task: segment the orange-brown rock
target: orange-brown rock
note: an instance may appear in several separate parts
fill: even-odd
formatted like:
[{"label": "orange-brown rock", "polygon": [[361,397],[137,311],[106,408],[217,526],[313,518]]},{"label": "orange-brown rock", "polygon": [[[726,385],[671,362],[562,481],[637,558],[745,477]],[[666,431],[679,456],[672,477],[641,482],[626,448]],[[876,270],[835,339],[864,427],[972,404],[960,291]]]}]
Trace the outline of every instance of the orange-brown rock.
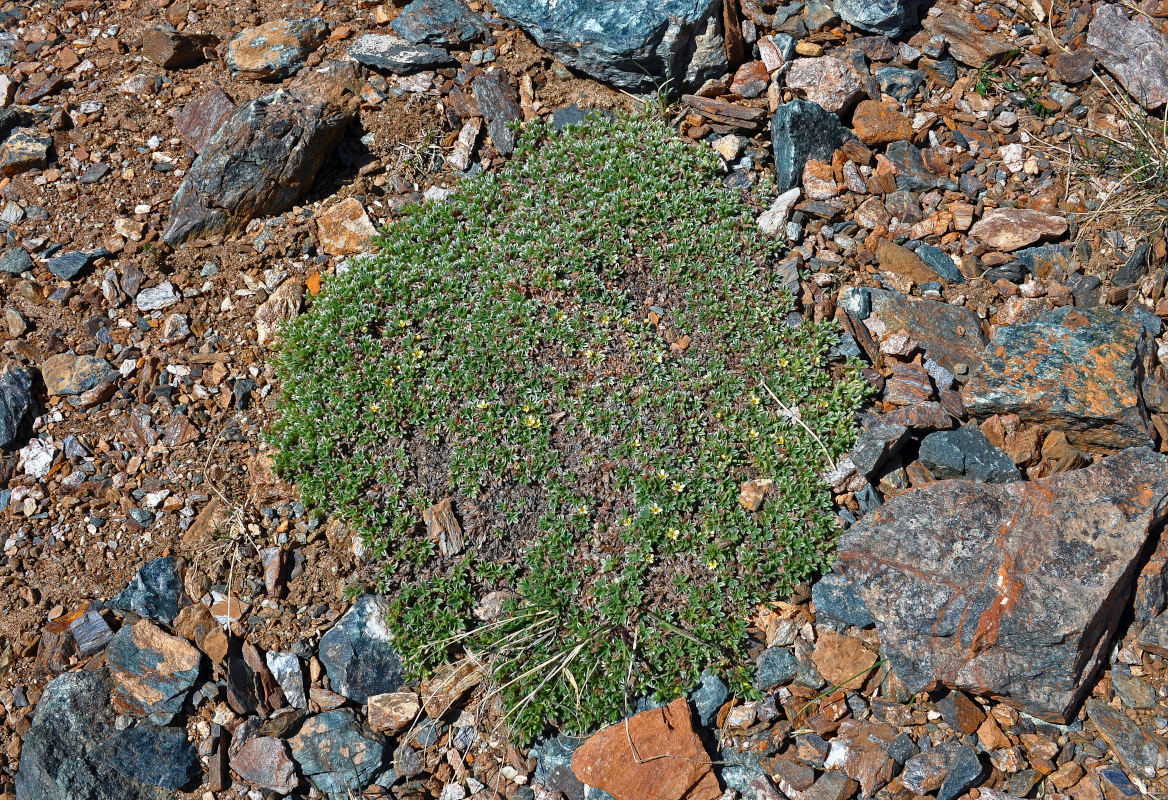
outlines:
[{"label": "orange-brown rock", "polygon": [[812,656],[812,661],[819,673],[832,685],[841,685],[848,681],[847,688],[854,689],[863,684],[866,676],[862,673],[877,662],[877,654],[866,646],[860,639],[824,630],[820,635]]},{"label": "orange-brown rock", "polygon": [[910,138],[912,134],[911,120],[899,112],[892,104],[863,99],[856,107],[853,118],[853,127],[858,138],[867,145],[884,145],[896,141]]},{"label": "orange-brown rock", "polygon": [[376,229],[359,200],[349,197],[330,207],[317,217],[318,238],[324,252],[329,255],[348,255],[369,251],[371,238],[376,235]]},{"label": "orange-brown rock", "polygon": [[722,795],[712,768],[711,759],[694,729],[691,711],[685,698],[679,698],[663,708],[643,712],[595,734],[575,751],[572,761],[572,772],[585,784],[608,792],[617,800],[718,800]]}]

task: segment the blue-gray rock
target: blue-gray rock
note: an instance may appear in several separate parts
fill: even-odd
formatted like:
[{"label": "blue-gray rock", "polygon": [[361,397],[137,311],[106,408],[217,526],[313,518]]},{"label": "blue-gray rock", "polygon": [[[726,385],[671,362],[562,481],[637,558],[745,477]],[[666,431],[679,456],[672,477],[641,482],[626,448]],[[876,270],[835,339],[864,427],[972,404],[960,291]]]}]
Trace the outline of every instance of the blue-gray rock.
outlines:
[{"label": "blue-gray rock", "polygon": [[1055,277],[1061,278],[1070,274],[1074,267],[1074,258],[1070,248],[1062,244],[1051,244],[1025,248],[1017,251],[1013,254],[1015,259],[1031,273],[1040,278]]},{"label": "blue-gray rock", "polygon": [[887,753],[890,758],[899,765],[903,765],[909,759],[915,756],[920,752],[920,748],[915,743],[910,734],[906,733],[899,733],[890,744]]},{"label": "blue-gray rock", "polygon": [[1135,248],[1122,267],[1118,270],[1114,279],[1114,283],[1119,286],[1124,286],[1136,283],[1144,276],[1149,265],[1150,242],[1145,240]]},{"label": "blue-gray rock", "polygon": [[32,402],[30,373],[24,367],[13,365],[0,372],[0,449],[13,443],[19,433],[21,424]]},{"label": "blue-gray rock", "polygon": [[730,695],[729,689],[725,682],[713,673],[707,671],[702,673],[698,686],[690,693],[689,698],[693,705],[701,724],[708,727],[712,724],[721,706],[726,702]]},{"label": "blue-gray rock", "polygon": [[496,0],[496,12],[521,26],[537,43],[564,61],[567,65],[614,86],[633,91],[651,91],[666,88],[671,94],[699,87],[707,79],[721,76],[728,71],[721,20],[722,0],[526,0]]},{"label": "blue-gray rock", "polygon": [[103,247],[93,251],[86,252],[82,251],[70,251],[50,259],[47,265],[50,272],[57,277],[66,280],[73,280],[97,260],[112,254]]},{"label": "blue-gray rock", "polygon": [[875,621],[857,588],[843,575],[837,572],[828,572],[812,585],[812,599],[815,606],[817,621],[822,616],[826,616],[848,625],[864,628],[873,626]]},{"label": "blue-gray rock", "polygon": [[470,9],[463,0],[415,0],[406,6],[391,23],[391,28],[404,39],[413,44],[460,46],[483,39],[488,33],[486,22],[481,16]]},{"label": "blue-gray rock", "polygon": [[584,785],[572,770],[572,755],[580,745],[584,743],[584,739],[561,734],[537,742],[531,749],[530,756],[535,759],[535,782],[562,795],[568,800],[584,800]]},{"label": "blue-gray rock", "polygon": [[110,680],[108,670],[102,668],[62,674],[48,684],[37,706],[32,724],[24,738],[19,767],[15,780],[16,800],[162,800],[173,797],[173,793],[127,779],[107,758],[110,750],[105,746],[115,736],[114,713],[110,706]]},{"label": "blue-gray rock", "polygon": [[89,354],[75,355],[68,353],[60,353],[48,358],[40,364],[40,372],[49,396],[69,396],[78,395],[103,383],[114,380],[119,373],[105,360]]},{"label": "blue-gray rock", "polygon": [[334,800],[346,800],[364,789],[384,766],[385,754],[384,745],[374,735],[365,733],[358,725],[352,711],[344,708],[321,713],[306,720],[297,733],[288,741],[292,755],[302,773],[317,789]]},{"label": "blue-gray rock", "polygon": [[123,625],[109,642],[106,659],[113,680],[112,697],[114,706],[119,712],[147,718],[155,724],[166,725],[181,709],[200,677],[203,656],[195,647],[184,639],[166,633],[148,620],[143,619],[131,624]]},{"label": "blue-gray rock", "polygon": [[806,162],[813,159],[830,161],[832,155],[851,135],[835,115],[813,102],[805,100],[795,100],[779,106],[772,118],[771,131],[776,173],[776,190],[780,193],[788,191],[800,182]]},{"label": "blue-gray rock", "polygon": [[371,68],[390,72],[399,75],[408,75],[423,71],[458,65],[458,61],[450,53],[443,49],[426,45],[414,45],[396,36],[391,35],[367,33],[361,36],[349,47],[348,54],[356,61]]},{"label": "blue-gray rock", "polygon": [[327,672],[332,690],[353,701],[364,703],[373,695],[394,692],[400,687],[403,677],[400,657],[392,645],[392,639],[386,623],[387,609],[384,598],[374,595],[365,595],[359,599],[320,640],[319,657]]},{"label": "blue-gray rock", "polygon": [[106,759],[121,776],[135,783],[158,787],[172,791],[178,791],[195,783],[202,773],[198,756],[184,729],[177,727],[159,727],[146,722],[116,733],[105,745]]},{"label": "blue-gray rock", "polygon": [[32,261],[30,256],[27,251],[20,247],[14,247],[5,251],[0,258],[0,272],[3,272],[14,275],[19,275],[31,269],[32,267]]},{"label": "blue-gray rock", "polygon": [[950,283],[960,284],[965,282],[964,277],[950,256],[935,246],[922,242],[915,250],[916,255],[931,269],[938,275]]},{"label": "blue-gray rock", "polygon": [[835,0],[834,9],[842,19],[855,27],[868,32],[885,34],[892,37],[900,36],[907,22],[907,8],[904,0]]},{"label": "blue-gray rock", "polygon": [[788,647],[771,647],[764,650],[759,656],[756,662],[756,672],[753,682],[754,688],[763,691],[767,691],[777,686],[790,683],[798,673],[800,664],[792,649]]},{"label": "blue-gray rock", "polygon": [[122,592],[107,603],[109,608],[130,611],[142,617],[169,625],[178,614],[182,590],[180,578],[173,557],[159,557],[143,566]]},{"label": "blue-gray rock", "polygon": [[937,800],[952,800],[978,783],[986,771],[973,748],[955,741],[946,741],[911,758],[906,762],[901,778],[905,786],[918,795],[937,791]]},{"label": "blue-gray rock", "polygon": [[356,111],[352,104],[305,89],[275,91],[243,104],[231,113],[206,143],[172,199],[169,221],[161,239],[173,247],[191,238],[218,233],[229,234],[243,229],[252,218],[285,211],[311,186],[324,159],[332,153]]},{"label": "blue-gray rock", "polygon": [[881,67],[875,71],[875,76],[881,91],[901,101],[905,102],[914,96],[926,79],[926,74],[920,69],[915,70],[893,67]]},{"label": "blue-gray rock", "polygon": [[893,456],[897,453],[909,438],[908,429],[902,425],[876,420],[873,424],[867,425],[862,430],[858,441],[849,457],[855,466],[858,473],[866,477],[871,476]]},{"label": "blue-gray rock", "polygon": [[1005,483],[1021,480],[1022,474],[1010,458],[999,448],[993,445],[976,425],[972,423],[954,430],[933,432],[923,439],[920,446],[919,455],[921,461],[937,479],[962,478],[984,483]]},{"label": "blue-gray rock", "polygon": [[518,94],[512,84],[509,75],[504,70],[494,70],[477,76],[472,82],[473,94],[484,116],[492,143],[500,154],[509,155],[513,152],[517,134],[509,125],[522,117]]},{"label": "blue-gray rock", "polygon": [[942,188],[957,190],[958,186],[952,179],[935,174],[926,166],[920,149],[910,142],[902,140],[894,142],[887,147],[886,154],[888,158],[897,167],[896,184],[899,189],[909,191]]}]

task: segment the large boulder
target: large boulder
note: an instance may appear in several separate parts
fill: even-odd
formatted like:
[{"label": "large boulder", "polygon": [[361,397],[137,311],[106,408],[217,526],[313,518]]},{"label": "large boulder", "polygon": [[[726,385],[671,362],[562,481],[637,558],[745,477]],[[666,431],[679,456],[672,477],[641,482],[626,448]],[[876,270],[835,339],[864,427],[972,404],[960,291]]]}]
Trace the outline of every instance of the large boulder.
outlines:
[{"label": "large boulder", "polygon": [[333,97],[304,89],[278,90],[254,99],[233,111],[203,147],[173,198],[168,225],[162,239],[173,247],[192,237],[241,231],[252,218],[285,211],[311,186],[324,159],[332,153],[356,111],[351,104],[336,102]]},{"label": "large boulder", "polygon": [[1161,32],[1151,19],[1140,13],[1132,14],[1119,5],[1108,4],[1099,6],[1089,28],[1087,42],[1096,57],[1104,66],[1144,108],[1150,111],[1163,107],[1168,100],[1168,36]]},{"label": "large boulder", "polygon": [[947,687],[998,697],[1046,720],[1069,722],[1102,662],[1132,593],[1133,582],[1154,532],[1168,513],[1168,459],[1148,449],[1139,447],[1102,460],[1091,467],[1029,482],[977,484],[962,480],[937,482],[896,497],[851,528],[840,540],[837,566],[858,591],[875,620],[883,653],[910,692]]},{"label": "large boulder", "polygon": [[520,25],[536,41],[570,66],[606,83],[636,92],[666,88],[673,93],[699,87],[705,80],[723,75],[728,69],[722,26],[722,0],[506,0],[498,0],[494,4],[498,14]]}]

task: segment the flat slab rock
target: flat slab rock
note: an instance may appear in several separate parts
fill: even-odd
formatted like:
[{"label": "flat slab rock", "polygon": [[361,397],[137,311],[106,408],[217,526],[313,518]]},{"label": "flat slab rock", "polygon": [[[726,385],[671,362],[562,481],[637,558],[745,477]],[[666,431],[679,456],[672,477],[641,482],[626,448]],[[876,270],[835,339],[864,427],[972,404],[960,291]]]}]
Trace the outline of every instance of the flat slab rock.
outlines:
[{"label": "flat slab rock", "polygon": [[1088,29],[1088,45],[1102,64],[1142,106],[1149,110],[1161,108],[1168,100],[1168,39],[1151,20],[1142,14],[1132,14],[1119,5],[1100,5]]},{"label": "flat slab rock", "polygon": [[840,539],[837,567],[857,589],[874,617],[884,656],[911,693],[944,686],[1000,698],[1046,720],[1065,722],[1072,718],[1106,652],[1128,600],[1150,533],[1168,513],[1168,459],[1146,448],[1137,448],[1104,459],[1090,467],[1033,481],[1001,485],[940,481],[896,497],[851,528]]},{"label": "flat slab rock", "polygon": [[1137,317],[1115,309],[1059,308],[1042,313],[1034,322],[998,328],[963,392],[963,403],[972,417],[984,418],[1000,413],[1017,413],[1023,420],[1065,431],[1068,440],[1075,446],[1109,450],[1149,444],[1150,429],[1139,389],[1139,377],[1143,372],[1147,335]]}]

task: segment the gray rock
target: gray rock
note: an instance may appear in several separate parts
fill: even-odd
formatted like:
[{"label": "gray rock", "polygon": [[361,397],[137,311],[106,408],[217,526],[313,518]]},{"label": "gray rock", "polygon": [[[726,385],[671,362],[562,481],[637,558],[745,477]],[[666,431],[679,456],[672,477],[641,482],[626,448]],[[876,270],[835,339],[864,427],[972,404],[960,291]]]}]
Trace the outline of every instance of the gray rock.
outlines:
[{"label": "gray rock", "polygon": [[161,238],[174,247],[190,238],[217,233],[232,233],[243,229],[251,218],[284,211],[311,186],[323,161],[334,150],[355,112],[350,104],[337,105],[306,90],[278,90],[239,106],[206,143],[173,198],[168,225]]},{"label": "gray rock", "polygon": [[135,783],[159,787],[173,792],[192,785],[202,773],[198,756],[184,729],[176,727],[160,727],[146,722],[114,734],[105,746],[105,758],[121,776]]},{"label": "gray rock", "polygon": [[918,795],[937,791],[937,800],[953,800],[978,782],[987,771],[973,748],[958,742],[946,741],[907,760],[901,778],[905,786]]},{"label": "gray rock", "polygon": [[392,639],[386,624],[387,607],[384,599],[375,595],[365,595],[359,599],[320,640],[319,657],[328,674],[332,690],[355,702],[364,703],[373,695],[394,692],[400,687],[403,677],[400,658],[392,645]]},{"label": "gray rock", "polygon": [[665,87],[672,93],[697,88],[708,79],[719,77],[727,72],[721,17],[721,0],[611,0],[601,3],[590,0],[499,0],[494,5],[500,15],[517,23],[541,46],[551,51],[568,65],[602,81],[627,90],[650,91]]},{"label": "gray rock", "polygon": [[124,624],[109,642],[106,657],[114,683],[112,694],[114,705],[119,712],[147,718],[155,724],[164,725],[183,709],[184,703],[201,676],[202,657],[198,650],[184,639],[167,634],[147,620],[142,619],[132,624]]},{"label": "gray rock", "polygon": [[119,373],[105,360],[87,354],[78,356],[68,353],[60,353],[46,359],[39,367],[49,396],[67,396],[78,395],[103,383],[113,380]]},{"label": "gray rock", "polygon": [[795,100],[778,107],[771,121],[771,131],[776,169],[776,190],[780,193],[788,191],[800,182],[807,160],[830,160],[832,155],[851,135],[835,115],[812,102],[804,100]]},{"label": "gray rock", "polygon": [[767,691],[777,686],[790,683],[798,673],[800,664],[792,649],[788,647],[771,647],[764,650],[759,656],[756,662],[756,672],[753,683],[755,688],[761,691]]},{"label": "gray rock", "polygon": [[31,376],[25,368],[13,365],[0,372],[0,449],[13,444],[20,431],[20,426],[32,402],[31,387]]},{"label": "gray rock", "polygon": [[500,154],[508,155],[513,152],[517,133],[508,125],[522,118],[518,94],[512,85],[510,77],[505,71],[496,70],[477,76],[472,83],[474,96],[485,118],[492,143]]},{"label": "gray rock", "polygon": [[421,71],[453,66],[457,66],[458,62],[450,53],[441,48],[424,45],[415,45],[393,35],[367,33],[358,38],[349,48],[348,53],[351,58],[366,66],[400,75],[410,75]]},{"label": "gray rock", "polygon": [[1131,675],[1129,670],[1117,668],[1112,669],[1111,678],[1111,685],[1115,694],[1126,707],[1134,709],[1150,709],[1155,705],[1157,698],[1156,689],[1149,683],[1137,677]]},{"label": "gray rock", "polygon": [[20,762],[15,781],[15,793],[18,800],[160,800],[173,797],[173,793],[127,779],[107,758],[109,751],[105,745],[115,736],[114,714],[110,706],[110,682],[108,669],[100,668],[62,674],[48,684],[38,703],[32,724],[23,741]]},{"label": "gray rock", "polygon": [[907,19],[907,10],[905,0],[834,0],[834,10],[842,19],[855,27],[868,32],[885,34],[891,37],[899,36],[904,29]]},{"label": "gray rock", "polygon": [[962,478],[985,483],[1004,483],[1020,480],[1023,476],[1011,459],[999,448],[993,445],[976,425],[972,423],[954,430],[934,432],[925,437],[921,442],[919,454],[921,462],[939,479]]},{"label": "gray rock", "polygon": [[1129,716],[1121,710],[1115,709],[1096,698],[1090,698],[1086,705],[1088,717],[1127,770],[1144,780],[1154,777],[1168,766],[1168,748],[1160,738],[1148,734]]},{"label": "gray rock", "polygon": [[817,619],[824,615],[848,625],[864,628],[873,626],[875,621],[857,588],[843,575],[837,572],[829,572],[812,585],[812,599],[815,605]]},{"label": "gray rock", "polygon": [[1168,37],[1161,33],[1151,19],[1142,14],[1130,14],[1119,5],[1106,4],[1098,7],[1088,29],[1087,43],[1100,63],[1118,80],[1137,102],[1150,111],[1163,107],[1168,100]]},{"label": "gray rock", "polygon": [[583,743],[583,739],[562,734],[541,741],[531,748],[529,755],[537,760],[533,776],[535,783],[562,794],[566,800],[584,800],[585,786],[574,774],[571,767],[572,756],[579,745]]},{"label": "gray rock", "polygon": [[307,707],[307,699],[305,693],[305,682],[300,661],[295,653],[289,652],[268,651],[265,656],[267,667],[280,686],[289,705],[298,709],[303,709]]},{"label": "gray rock", "polygon": [[346,800],[366,787],[382,768],[385,755],[384,745],[370,734],[366,734],[357,724],[353,712],[345,708],[321,713],[306,720],[297,733],[288,742],[293,758],[298,764],[303,775],[320,791],[334,800]]},{"label": "gray rock", "polygon": [[166,281],[156,286],[141,290],[135,298],[135,303],[141,311],[152,311],[165,309],[179,302],[183,298],[171,282]]},{"label": "gray rock", "polygon": [[32,261],[30,256],[27,251],[20,247],[14,247],[5,251],[0,257],[0,271],[12,275],[19,275],[32,269]]},{"label": "gray rock", "polygon": [[111,255],[109,251],[103,248],[91,252],[71,251],[50,259],[47,265],[50,272],[57,277],[66,280],[73,280],[97,260]]},{"label": "gray rock", "polygon": [[858,441],[849,457],[855,466],[858,473],[866,477],[870,477],[893,456],[897,453],[909,438],[908,429],[902,425],[878,421],[863,428]]},{"label": "gray rock", "polygon": [[172,623],[179,611],[182,588],[174,557],[159,557],[141,567],[135,576],[121,593],[108,602],[108,608],[130,611],[142,617],[168,625]]},{"label": "gray rock", "polygon": [[922,259],[929,268],[946,281],[957,284],[964,283],[965,279],[951,258],[943,250],[922,242],[915,250],[916,255]]},{"label": "gray rock", "polygon": [[690,694],[689,698],[693,705],[701,724],[707,727],[711,725],[718,711],[730,696],[729,689],[725,682],[711,672],[703,672],[698,685]]},{"label": "gray rock", "polygon": [[404,39],[413,44],[460,46],[483,39],[489,33],[486,23],[480,15],[472,11],[463,0],[414,0],[405,7],[391,23],[391,28]]}]

